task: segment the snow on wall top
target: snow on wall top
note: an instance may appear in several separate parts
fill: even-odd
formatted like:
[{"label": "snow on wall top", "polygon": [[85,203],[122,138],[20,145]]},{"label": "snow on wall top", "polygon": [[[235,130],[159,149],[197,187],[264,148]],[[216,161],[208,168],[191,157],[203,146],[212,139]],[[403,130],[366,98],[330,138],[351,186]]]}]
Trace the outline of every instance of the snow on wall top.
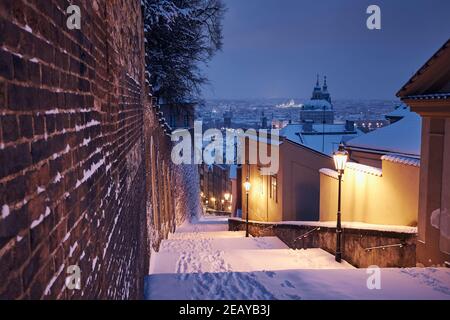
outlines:
[{"label": "snow on wall top", "polygon": [[356,171],[362,172],[364,173],[373,175],[381,177],[382,175],[382,170],[378,168],[361,164],[352,162],[350,162],[346,164],[346,169],[350,169]]},{"label": "snow on wall top", "polygon": [[396,109],[389,113],[384,116],[389,117],[403,117],[407,115],[411,112],[410,107],[405,104],[400,104]]},{"label": "snow on wall top", "polygon": [[[342,221],[342,227],[345,228],[352,229],[371,230],[376,231],[387,232],[404,233],[413,234],[417,233],[417,227],[408,226],[392,225],[368,224],[370,223],[358,222]],[[249,220],[250,223],[254,223],[266,225],[285,225],[306,226],[317,227],[332,228],[336,228],[336,221],[291,221],[271,222],[257,221],[253,220]],[[232,217],[228,220],[245,221],[240,218]]]},{"label": "snow on wall top", "polygon": [[326,168],[323,168],[319,170],[320,173],[333,178],[338,179],[338,172],[334,170]]},{"label": "snow on wall top", "polygon": [[420,159],[416,158],[408,157],[403,156],[394,154],[386,154],[388,155],[384,155],[381,159],[385,161],[388,161],[401,164],[414,166],[416,167],[420,167]]}]

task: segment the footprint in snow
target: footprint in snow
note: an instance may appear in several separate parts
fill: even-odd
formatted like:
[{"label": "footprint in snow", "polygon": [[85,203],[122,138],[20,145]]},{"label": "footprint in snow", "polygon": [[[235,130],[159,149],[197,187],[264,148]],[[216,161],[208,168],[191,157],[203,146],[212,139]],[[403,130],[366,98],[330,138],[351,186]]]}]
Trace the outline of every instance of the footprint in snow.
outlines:
[{"label": "footprint in snow", "polygon": [[284,281],[284,285],[282,284],[283,288],[285,284],[285,286],[292,288],[296,288],[290,281],[286,280]]}]

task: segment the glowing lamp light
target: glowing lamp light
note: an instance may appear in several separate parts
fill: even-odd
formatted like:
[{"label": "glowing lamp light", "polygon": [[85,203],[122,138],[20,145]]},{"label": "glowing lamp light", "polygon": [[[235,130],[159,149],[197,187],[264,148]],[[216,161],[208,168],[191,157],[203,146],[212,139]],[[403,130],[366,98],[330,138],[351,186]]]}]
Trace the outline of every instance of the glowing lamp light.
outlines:
[{"label": "glowing lamp light", "polygon": [[248,181],[247,180],[244,184],[244,187],[247,193],[250,191],[251,187],[251,183]]},{"label": "glowing lamp light", "polygon": [[250,184],[249,179],[248,176],[246,181],[243,185],[246,191],[246,237],[249,237],[249,192],[251,188],[251,182]]},{"label": "glowing lamp light", "polygon": [[212,201],[210,202],[215,202],[217,200],[213,197],[212,196],[210,200]]},{"label": "glowing lamp light", "polygon": [[348,158],[348,153],[345,149],[343,144],[341,143],[339,146],[338,150],[333,154],[333,157],[335,165],[336,170],[340,173],[343,173],[345,169]]},{"label": "glowing lamp light", "polygon": [[230,197],[230,193],[225,193],[224,195],[224,199],[227,201],[229,201]]},{"label": "glowing lamp light", "polygon": [[341,143],[337,151],[333,154],[333,158],[335,163],[336,170],[338,171],[338,203],[336,233],[336,243],[335,260],[340,263],[342,258],[341,237],[342,239],[341,215],[341,190],[342,176],[344,172],[348,158],[348,153],[345,149],[343,144]]}]

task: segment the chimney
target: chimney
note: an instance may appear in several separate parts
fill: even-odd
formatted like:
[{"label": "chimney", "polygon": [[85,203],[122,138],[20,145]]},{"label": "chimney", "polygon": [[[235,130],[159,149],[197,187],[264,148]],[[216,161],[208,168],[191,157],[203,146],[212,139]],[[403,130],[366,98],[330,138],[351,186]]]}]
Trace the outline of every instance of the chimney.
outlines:
[{"label": "chimney", "polygon": [[309,120],[306,120],[304,124],[303,125],[303,132],[312,132],[313,130],[313,121]]},{"label": "chimney", "polygon": [[351,131],[351,132],[355,131],[355,125],[354,121],[346,120],[345,129],[347,131]]}]

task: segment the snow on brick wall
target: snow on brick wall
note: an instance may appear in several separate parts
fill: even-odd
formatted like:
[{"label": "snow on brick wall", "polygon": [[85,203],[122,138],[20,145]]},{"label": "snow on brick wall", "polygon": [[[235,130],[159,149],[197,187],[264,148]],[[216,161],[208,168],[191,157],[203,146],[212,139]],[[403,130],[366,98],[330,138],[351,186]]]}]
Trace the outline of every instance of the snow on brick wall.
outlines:
[{"label": "snow on brick wall", "polygon": [[146,209],[147,213],[148,247],[158,252],[161,240],[167,238],[170,233],[175,231],[177,225],[181,224],[187,219],[197,214],[201,208],[199,196],[200,192],[197,166],[193,165],[174,165],[171,160],[172,142],[170,138],[163,131],[154,112],[150,112],[150,106],[144,111],[145,153],[148,157],[146,159],[146,167],[147,205]]},{"label": "snow on brick wall", "polygon": [[176,195],[176,209],[175,214],[177,225],[181,224],[185,219],[195,217],[200,215],[202,211],[199,188],[200,184],[199,178],[198,165],[174,165],[175,169],[175,175],[176,183],[175,181]]},{"label": "snow on brick wall", "polygon": [[[164,142],[163,133],[150,123],[144,122],[146,110],[152,110],[144,84],[144,52],[140,1],[78,0],[82,14],[81,30],[70,30],[65,27],[67,1],[16,1],[0,1],[0,149],[0,298],[115,298],[140,298],[143,293],[143,277],[148,272],[149,244],[158,242],[185,214],[180,206],[175,219],[174,200],[181,187],[174,193],[168,190],[175,174],[169,163],[170,152],[163,149]],[[78,265],[81,270],[81,290],[69,290],[65,285],[66,270],[69,265]],[[147,147],[150,135],[161,144],[161,149],[150,158]],[[164,170],[152,171],[151,166],[155,158],[159,168]],[[157,185],[152,182],[151,176],[157,176]],[[155,234],[151,228],[164,231]]]}]

